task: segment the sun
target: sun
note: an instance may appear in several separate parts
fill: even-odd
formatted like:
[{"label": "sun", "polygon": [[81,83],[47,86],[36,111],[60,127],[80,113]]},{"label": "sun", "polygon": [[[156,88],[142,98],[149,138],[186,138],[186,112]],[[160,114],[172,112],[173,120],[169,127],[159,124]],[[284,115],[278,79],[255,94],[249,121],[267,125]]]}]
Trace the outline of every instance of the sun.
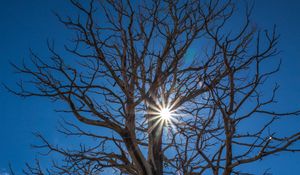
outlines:
[{"label": "sun", "polygon": [[177,100],[176,100],[172,102],[163,100],[153,105],[149,105],[150,111],[147,111],[147,113],[151,115],[151,117],[147,119],[153,123],[154,123],[149,129],[148,127],[148,132],[152,132],[153,129],[158,128],[170,128],[175,129],[175,124],[179,122],[177,118],[180,116],[178,115],[182,116],[178,113],[178,107],[175,107],[177,103]]},{"label": "sun", "polygon": [[168,108],[164,108],[160,110],[160,117],[164,120],[170,120],[172,116],[170,115],[172,115],[170,109]]}]

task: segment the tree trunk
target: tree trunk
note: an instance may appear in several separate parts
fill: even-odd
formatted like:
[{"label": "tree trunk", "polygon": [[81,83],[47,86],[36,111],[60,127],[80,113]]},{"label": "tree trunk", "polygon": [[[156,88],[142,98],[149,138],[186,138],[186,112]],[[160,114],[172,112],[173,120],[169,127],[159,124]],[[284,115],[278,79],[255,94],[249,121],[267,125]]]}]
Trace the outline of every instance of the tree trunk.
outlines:
[{"label": "tree trunk", "polygon": [[[149,134],[149,144],[148,151],[149,149],[148,156],[150,165],[151,163],[153,173],[156,175],[162,175],[163,173],[163,156],[161,150],[162,152],[162,138],[163,130],[161,125],[159,124],[153,128],[151,132]],[[149,128],[153,127],[153,125],[155,125],[156,121],[152,121],[150,122],[149,123]]]}]

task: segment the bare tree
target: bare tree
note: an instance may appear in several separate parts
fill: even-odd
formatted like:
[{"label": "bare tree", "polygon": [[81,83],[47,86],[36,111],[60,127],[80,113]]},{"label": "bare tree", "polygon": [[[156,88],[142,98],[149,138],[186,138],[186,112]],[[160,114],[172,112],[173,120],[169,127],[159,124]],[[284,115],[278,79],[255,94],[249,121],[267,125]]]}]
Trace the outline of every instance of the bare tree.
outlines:
[{"label": "bare tree", "polygon": [[[20,66],[14,66],[17,70],[31,79],[25,83],[19,83],[20,90],[10,90],[21,97],[42,96],[63,103],[66,107],[59,112],[71,113],[78,122],[70,120],[64,122],[58,131],[69,136],[81,136],[93,138],[96,146],[82,143],[79,149],[72,148],[66,149],[50,143],[41,135],[37,135],[42,141],[42,145],[36,146],[62,155],[63,160],[54,163],[50,168],[43,172],[38,160],[36,166],[27,165],[26,174],[99,174],[107,169],[114,170],[116,174],[158,175],[163,174],[197,174],[210,173],[216,175],[243,174],[240,165],[254,162],[279,152],[300,151],[293,144],[300,139],[300,132],[289,135],[280,136],[272,130],[272,124],[284,117],[298,115],[300,111],[279,113],[270,108],[275,101],[277,85],[270,91],[265,88],[267,78],[279,70],[280,62],[276,61],[278,36],[275,29],[268,31],[260,31],[250,21],[251,8],[245,5],[244,23],[239,26],[234,21],[239,14],[236,2],[230,1],[206,0],[202,1],[196,0],[183,1],[179,0],[148,0],[140,1],[118,0],[92,0],[88,3],[75,0],[70,0],[71,4],[78,10],[80,15],[75,17],[57,17],[66,27],[75,33],[72,44],[65,47],[70,56],[63,56],[56,52],[52,44],[48,44],[52,57],[44,59],[32,52],[32,64],[25,63]],[[185,60],[191,47],[197,48],[192,64],[188,64]],[[103,132],[87,131],[88,126],[101,128]],[[278,65],[273,70],[265,69],[267,62]],[[80,123],[85,124],[84,128]],[[256,127],[252,127],[255,122]]]}]

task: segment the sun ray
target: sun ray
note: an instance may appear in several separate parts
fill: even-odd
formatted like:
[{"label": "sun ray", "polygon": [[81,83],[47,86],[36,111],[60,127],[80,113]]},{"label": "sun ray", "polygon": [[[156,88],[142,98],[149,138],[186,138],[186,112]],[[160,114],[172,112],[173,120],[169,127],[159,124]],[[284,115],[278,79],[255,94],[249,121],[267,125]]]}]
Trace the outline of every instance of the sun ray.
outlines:
[{"label": "sun ray", "polygon": [[160,118],[157,119],[159,120],[156,120],[154,124],[148,129],[148,131],[150,134],[153,130],[154,129],[159,125],[162,124],[162,119]]}]

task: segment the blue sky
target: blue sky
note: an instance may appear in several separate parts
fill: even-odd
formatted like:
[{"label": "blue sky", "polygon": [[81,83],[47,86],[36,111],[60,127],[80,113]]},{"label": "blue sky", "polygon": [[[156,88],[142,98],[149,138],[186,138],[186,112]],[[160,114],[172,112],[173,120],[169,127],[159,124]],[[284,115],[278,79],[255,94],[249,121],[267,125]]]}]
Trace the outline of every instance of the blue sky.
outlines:
[{"label": "blue sky", "polygon": [[[65,30],[64,26],[58,23],[52,12],[54,10],[63,14],[72,13],[66,1],[58,0],[0,0],[0,19],[1,23],[0,28],[0,81],[12,86],[22,75],[14,74],[9,62],[19,63],[24,59],[28,58],[30,48],[42,55],[47,55],[46,42],[47,39],[53,39],[57,44],[57,48],[61,47],[66,40],[70,38],[70,33]],[[50,141],[57,143],[62,141],[55,131],[59,114],[52,112],[55,105],[45,99],[39,98],[35,98],[23,99],[10,94],[2,88],[0,90],[0,112],[0,173],[3,169],[7,169],[8,162],[12,163],[17,172],[24,167],[24,163],[28,161],[31,162],[37,156],[36,151],[30,148],[30,144],[37,142],[31,132],[39,131],[45,134]],[[299,17],[300,5],[300,1],[294,0],[256,0],[255,7],[252,18],[257,24],[259,28],[270,28],[276,23],[281,36],[279,46],[279,48],[282,52],[279,57],[283,59],[282,69],[275,79],[281,85],[279,97],[281,101],[277,106],[282,109],[294,109],[300,106],[300,84],[299,80],[300,70],[300,22]],[[263,162],[257,164],[258,169],[263,168],[272,168],[272,173],[276,175],[284,174],[297,175],[300,170],[299,164],[300,160],[300,154],[292,154],[281,154],[268,158]],[[300,129],[300,119],[289,119],[277,127],[288,132]],[[254,167],[245,166],[245,168],[250,169]]]}]

